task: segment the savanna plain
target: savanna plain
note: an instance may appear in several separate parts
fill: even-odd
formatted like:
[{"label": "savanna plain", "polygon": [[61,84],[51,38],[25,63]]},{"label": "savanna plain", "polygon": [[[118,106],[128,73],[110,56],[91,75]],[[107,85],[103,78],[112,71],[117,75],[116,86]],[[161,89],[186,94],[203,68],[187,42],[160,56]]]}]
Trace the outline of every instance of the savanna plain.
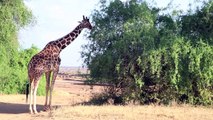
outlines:
[{"label": "savanna plain", "polygon": [[57,78],[54,90],[53,101],[53,110],[48,112],[44,112],[42,111],[45,98],[44,96],[37,96],[37,106],[39,113],[37,114],[28,114],[28,104],[25,103],[25,95],[0,95],[0,120],[213,120],[213,106],[206,107],[202,106],[180,105],[176,104],[175,103],[169,106],[147,105],[128,105],[124,106],[120,105],[114,106],[116,105],[89,105],[81,104],[88,102],[94,95],[101,94],[104,90],[104,86],[100,85],[88,85],[84,84],[85,78],[81,75],[87,73],[87,70],[83,68],[62,68]]}]

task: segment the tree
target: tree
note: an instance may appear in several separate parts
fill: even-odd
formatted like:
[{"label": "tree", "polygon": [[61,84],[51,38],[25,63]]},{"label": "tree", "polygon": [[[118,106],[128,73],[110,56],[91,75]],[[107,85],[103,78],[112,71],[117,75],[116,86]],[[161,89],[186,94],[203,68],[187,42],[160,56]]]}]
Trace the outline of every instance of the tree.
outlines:
[{"label": "tree", "polygon": [[[115,90],[108,96],[114,98],[120,98],[120,102],[137,101],[143,104],[158,103],[168,104],[174,100],[180,102],[186,102],[194,104],[212,104],[212,87],[213,79],[212,72],[213,62],[211,61],[213,52],[213,47],[205,41],[211,41],[211,35],[203,37],[202,34],[196,34],[196,39],[190,36],[195,35],[187,33],[187,31],[195,31],[196,28],[191,29],[191,25],[187,26],[185,25],[189,22],[185,19],[197,17],[196,15],[198,11],[203,11],[205,7],[210,8],[204,5],[203,9],[198,9],[195,15],[188,14],[184,16],[174,17],[168,14],[160,14],[160,9],[148,6],[144,1],[131,0],[126,2],[122,2],[119,0],[115,0],[108,3],[106,1],[102,0],[100,10],[95,10],[92,15],[94,25],[93,29],[88,37],[90,43],[83,48],[87,49],[82,54],[88,67],[91,72],[91,77],[93,82],[101,82],[111,84],[114,88],[109,90]],[[203,22],[203,25],[211,25],[211,22]]]},{"label": "tree", "polygon": [[212,45],[213,43],[213,14],[212,16],[213,10],[213,3],[212,1],[208,1],[210,2],[205,3],[201,9],[197,9],[194,14],[193,11],[191,14],[189,11],[189,13],[180,17],[181,18],[179,22],[180,22],[181,28],[181,35],[182,35],[194,41],[191,42],[197,42],[195,41],[201,39],[204,41]]},{"label": "tree", "polygon": [[[24,0],[15,0],[17,1],[11,0],[1,0],[0,3],[0,52],[0,82],[0,93],[16,93],[20,92],[20,89],[24,87],[22,84],[26,83],[22,81],[27,80],[27,76],[22,76],[23,69],[23,66],[20,66],[19,61],[20,58],[19,51],[20,48],[18,42],[18,31],[22,28],[29,24],[32,20],[32,14],[30,10],[26,7],[23,1]],[[26,62],[23,64],[27,64]],[[21,88],[20,87],[21,84]]]}]

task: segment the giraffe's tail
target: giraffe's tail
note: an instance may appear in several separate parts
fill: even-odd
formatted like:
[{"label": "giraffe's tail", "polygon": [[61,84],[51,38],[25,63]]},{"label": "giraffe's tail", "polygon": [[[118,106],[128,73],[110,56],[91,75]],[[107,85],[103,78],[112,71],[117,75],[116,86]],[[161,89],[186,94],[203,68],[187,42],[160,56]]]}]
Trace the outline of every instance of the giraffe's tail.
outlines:
[{"label": "giraffe's tail", "polygon": [[26,84],[26,93],[25,91],[26,95],[26,103],[28,103],[28,99],[29,89],[29,85],[30,85],[28,81]]}]

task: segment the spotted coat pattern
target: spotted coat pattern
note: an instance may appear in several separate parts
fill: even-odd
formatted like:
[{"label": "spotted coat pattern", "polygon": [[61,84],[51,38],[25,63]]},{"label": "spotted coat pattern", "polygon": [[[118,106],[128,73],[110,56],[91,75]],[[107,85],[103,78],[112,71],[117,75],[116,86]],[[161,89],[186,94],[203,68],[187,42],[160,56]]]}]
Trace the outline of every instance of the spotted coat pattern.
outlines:
[{"label": "spotted coat pattern", "polygon": [[[73,41],[74,41],[84,28],[86,28],[91,29],[92,27],[90,23],[88,18],[83,16],[83,19],[77,27],[72,31],[68,34],[61,38],[54,41],[49,42],[44,48],[43,50],[42,50],[37,54],[32,57],[28,65],[28,74],[30,86],[30,103],[29,107],[30,113],[37,113],[36,106],[36,94],[39,81],[43,73],[44,74],[45,72],[46,80],[46,98],[44,108],[44,110],[50,109],[51,106],[52,92],[57,74],[58,73],[61,60],[59,56],[61,51],[65,48]],[[52,80],[50,80],[51,75],[52,73]],[[32,101],[33,103],[33,110],[32,107]],[[48,103],[48,98],[49,100],[49,106]],[[47,95],[50,94],[50,96]],[[50,83],[51,81],[51,85]]]}]

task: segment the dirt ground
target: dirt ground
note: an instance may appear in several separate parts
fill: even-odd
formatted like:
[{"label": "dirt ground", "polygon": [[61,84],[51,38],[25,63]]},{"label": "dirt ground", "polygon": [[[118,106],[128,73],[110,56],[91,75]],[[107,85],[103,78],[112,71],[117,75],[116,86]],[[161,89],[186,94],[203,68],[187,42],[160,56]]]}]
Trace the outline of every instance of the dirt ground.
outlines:
[{"label": "dirt ground", "polygon": [[86,102],[95,94],[103,92],[103,86],[90,86],[84,84],[84,79],[77,74],[84,74],[88,72],[84,69],[70,69],[66,68],[61,70],[61,74],[59,74],[57,79],[55,85],[53,96],[53,106],[54,110],[50,112],[44,112],[42,111],[45,98],[44,96],[37,96],[37,108],[39,112],[38,114],[28,114],[28,104],[25,103],[25,95],[0,95],[0,120],[91,120],[95,119],[104,120],[118,120],[122,119],[123,120],[131,119],[134,120],[141,119],[171,120],[180,120],[184,119],[191,120],[213,120],[213,108],[193,107],[173,107],[151,106],[109,106],[111,105],[103,106],[88,106],[78,105],[79,103]]},{"label": "dirt ground", "polygon": [[[64,68],[60,70],[62,74],[59,74],[55,83],[52,102],[53,106],[53,108],[55,108],[63,106],[70,106],[78,104],[83,102],[87,102],[91,97],[94,94],[99,93],[101,92],[103,87],[99,86],[92,86],[86,85],[84,84],[85,78],[84,78],[78,75],[81,74],[86,74],[86,69],[80,68],[82,69],[76,68]],[[26,104],[26,102],[25,95],[0,95],[0,120],[34,120],[36,119],[41,120],[41,116],[49,114],[48,112],[43,112],[43,105],[45,100],[45,96],[37,96],[37,107],[39,114],[37,115],[30,115],[28,112],[28,104]]]}]

